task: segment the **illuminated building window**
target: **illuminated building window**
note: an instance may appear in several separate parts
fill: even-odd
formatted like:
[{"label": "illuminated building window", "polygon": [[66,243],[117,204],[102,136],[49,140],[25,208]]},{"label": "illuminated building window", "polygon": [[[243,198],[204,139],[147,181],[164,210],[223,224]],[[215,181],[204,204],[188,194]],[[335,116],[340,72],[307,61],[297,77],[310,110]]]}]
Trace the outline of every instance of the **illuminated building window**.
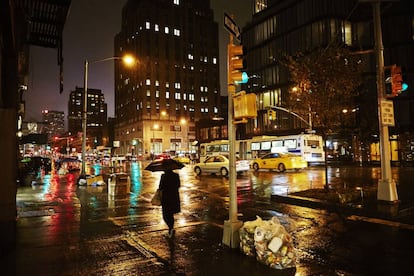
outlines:
[{"label": "illuminated building window", "polygon": [[155,82],[155,86],[159,86],[159,81],[157,79]]},{"label": "illuminated building window", "polygon": [[150,85],[151,83],[150,79],[146,79],[146,85]]},{"label": "illuminated building window", "polygon": [[165,27],[164,30],[165,34],[169,34],[169,27]]},{"label": "illuminated building window", "polygon": [[145,25],[146,29],[150,29],[150,22],[146,22]]},{"label": "illuminated building window", "polygon": [[188,54],[188,58],[189,60],[193,60],[194,58],[192,54]]},{"label": "illuminated building window", "polygon": [[165,87],[168,88],[169,88],[169,82],[166,82]]},{"label": "illuminated building window", "polygon": [[170,97],[170,92],[168,91],[167,90],[165,95],[166,99],[169,99]]},{"label": "illuminated building window", "polygon": [[176,82],[174,86],[176,89],[180,89],[181,88],[181,84],[178,82]]},{"label": "illuminated building window", "polygon": [[175,98],[176,100],[180,100],[181,98],[181,93],[177,92],[175,94]]},{"label": "illuminated building window", "polygon": [[342,24],[344,24],[342,28],[342,36],[344,41],[346,45],[352,45],[352,36],[351,23],[349,22],[345,22]]},{"label": "illuminated building window", "polygon": [[267,8],[267,0],[256,0],[255,3],[255,13],[257,13]]},{"label": "illuminated building window", "polygon": [[212,60],[213,64],[217,64],[217,58],[214,57]]},{"label": "illuminated building window", "polygon": [[180,36],[180,30],[176,29],[174,29],[174,35],[176,36]]},{"label": "illuminated building window", "polygon": [[151,95],[151,94],[150,90],[147,90],[146,93],[147,97],[150,97]]},{"label": "illuminated building window", "polygon": [[154,25],[154,29],[157,33],[159,30],[159,25],[157,24]]},{"label": "illuminated building window", "polygon": [[173,2],[175,5],[179,5],[180,3],[180,1],[178,0],[173,0]]},{"label": "illuminated building window", "polygon": [[155,93],[155,97],[158,98],[159,98],[160,94],[158,90],[156,90]]}]

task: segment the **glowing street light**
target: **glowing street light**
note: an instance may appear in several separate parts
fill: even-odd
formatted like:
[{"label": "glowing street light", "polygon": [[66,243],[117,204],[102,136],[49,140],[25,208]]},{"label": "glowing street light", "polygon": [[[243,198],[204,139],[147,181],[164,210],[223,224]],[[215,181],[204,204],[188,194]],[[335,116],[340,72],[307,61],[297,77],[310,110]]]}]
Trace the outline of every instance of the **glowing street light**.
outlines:
[{"label": "glowing street light", "polygon": [[130,66],[134,65],[136,63],[136,59],[130,55],[125,55],[122,57],[111,57],[98,60],[89,61],[85,59],[84,66],[84,83],[83,100],[82,123],[82,161],[81,174],[81,178],[86,176],[86,141],[87,119],[87,101],[88,97],[87,93],[88,81],[88,68],[89,64],[113,60],[122,60],[125,65]]}]

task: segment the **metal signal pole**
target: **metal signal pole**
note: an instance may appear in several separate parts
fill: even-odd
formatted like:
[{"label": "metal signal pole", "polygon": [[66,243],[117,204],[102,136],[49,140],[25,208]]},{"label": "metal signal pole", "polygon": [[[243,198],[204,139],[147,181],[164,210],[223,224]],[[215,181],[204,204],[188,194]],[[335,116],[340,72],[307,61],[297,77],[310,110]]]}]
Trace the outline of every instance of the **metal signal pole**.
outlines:
[{"label": "metal signal pole", "polygon": [[[358,0],[361,2],[368,2],[372,3],[373,11],[374,32],[375,44],[375,49],[377,64],[377,92],[378,106],[379,126],[380,142],[381,164],[381,178],[379,181],[378,186],[377,199],[381,201],[385,201],[393,203],[397,202],[398,198],[395,181],[392,179],[389,134],[388,125],[384,121],[385,114],[381,107],[385,99],[385,89],[384,66],[384,57],[383,52],[384,50],[382,38],[381,21],[381,14],[380,7],[382,0]],[[388,2],[395,0],[384,0]]]}]

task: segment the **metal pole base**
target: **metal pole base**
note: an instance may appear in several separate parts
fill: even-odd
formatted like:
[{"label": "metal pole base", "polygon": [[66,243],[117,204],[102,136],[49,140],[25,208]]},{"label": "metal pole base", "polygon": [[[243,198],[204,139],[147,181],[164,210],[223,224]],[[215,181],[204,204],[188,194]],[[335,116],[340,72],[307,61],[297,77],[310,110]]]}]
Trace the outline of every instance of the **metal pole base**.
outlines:
[{"label": "metal pole base", "polygon": [[222,239],[223,244],[231,248],[239,248],[240,239],[239,234],[239,230],[243,224],[243,222],[238,220],[234,221],[226,220],[224,222],[223,241]]},{"label": "metal pole base", "polygon": [[385,201],[398,203],[398,197],[397,193],[396,186],[394,179],[380,179],[379,181],[377,195],[377,199],[381,201]]}]

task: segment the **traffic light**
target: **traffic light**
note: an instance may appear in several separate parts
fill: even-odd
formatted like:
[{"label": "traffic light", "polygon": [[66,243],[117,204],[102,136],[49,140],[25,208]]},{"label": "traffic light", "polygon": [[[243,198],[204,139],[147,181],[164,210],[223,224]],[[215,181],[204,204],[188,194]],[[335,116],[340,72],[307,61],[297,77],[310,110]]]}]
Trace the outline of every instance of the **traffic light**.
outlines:
[{"label": "traffic light", "polygon": [[244,46],[240,45],[229,44],[228,46],[229,64],[228,75],[229,73],[229,83],[234,84],[236,84],[243,81],[243,73],[242,71],[244,68],[243,52],[243,47]]},{"label": "traffic light", "polygon": [[391,68],[391,94],[393,97],[399,95],[402,90],[402,81],[403,81],[401,73],[401,68],[400,66],[392,65]]},{"label": "traffic light", "polygon": [[269,120],[276,120],[276,111],[271,109],[270,109],[268,110],[267,111],[267,115]]}]

